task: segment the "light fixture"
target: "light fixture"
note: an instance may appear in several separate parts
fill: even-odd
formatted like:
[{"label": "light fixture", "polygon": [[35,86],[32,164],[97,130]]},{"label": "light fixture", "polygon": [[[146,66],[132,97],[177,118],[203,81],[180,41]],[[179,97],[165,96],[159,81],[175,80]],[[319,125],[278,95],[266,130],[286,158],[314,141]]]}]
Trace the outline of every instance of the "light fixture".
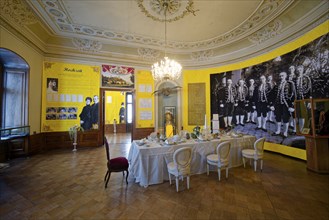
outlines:
[{"label": "light fixture", "polygon": [[163,5],[165,18],[164,23],[165,21],[165,55],[163,59],[158,62],[153,64],[151,68],[152,75],[154,80],[156,81],[169,80],[177,80],[181,75],[182,67],[179,63],[174,60],[170,59],[166,56],[167,35],[167,23],[166,25],[167,19],[166,15],[168,8],[168,3],[167,1],[163,1]]}]

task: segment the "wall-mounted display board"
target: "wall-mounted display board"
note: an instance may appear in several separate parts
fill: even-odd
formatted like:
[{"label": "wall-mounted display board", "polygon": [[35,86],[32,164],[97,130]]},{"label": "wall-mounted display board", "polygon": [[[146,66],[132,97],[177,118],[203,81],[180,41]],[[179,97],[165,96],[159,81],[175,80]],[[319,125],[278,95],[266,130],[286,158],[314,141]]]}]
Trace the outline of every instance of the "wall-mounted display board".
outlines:
[{"label": "wall-mounted display board", "polygon": [[189,83],[188,86],[188,125],[203,125],[205,122],[206,107],[206,106],[205,83]]},{"label": "wall-mounted display board", "polygon": [[42,107],[41,132],[59,131],[68,131],[71,126],[78,125],[84,128],[84,130],[98,129],[99,117],[99,109],[98,104],[99,98],[100,76],[100,67],[96,66],[54,62],[44,62],[43,75],[42,100]]},{"label": "wall-mounted display board", "polygon": [[135,69],[130,67],[117,66],[111,65],[102,65],[102,70],[101,74],[102,82],[102,86],[103,88],[110,87],[126,87],[133,88],[134,86],[134,73]]},{"label": "wall-mounted display board", "polygon": [[[251,135],[255,135],[257,138],[266,137],[266,141],[296,148],[305,149],[305,138],[295,134],[303,132],[307,135],[311,135],[312,130],[301,125],[307,124],[309,117],[304,120],[304,123],[295,116],[296,107],[294,103],[297,100],[313,98],[329,98],[329,34],[325,34],[317,39],[295,50],[277,57],[271,60],[241,69],[237,69],[228,72],[216,73],[210,75],[211,92],[211,115],[219,114],[220,126],[221,129],[233,129],[239,132]],[[307,108],[307,103],[301,107]]]}]

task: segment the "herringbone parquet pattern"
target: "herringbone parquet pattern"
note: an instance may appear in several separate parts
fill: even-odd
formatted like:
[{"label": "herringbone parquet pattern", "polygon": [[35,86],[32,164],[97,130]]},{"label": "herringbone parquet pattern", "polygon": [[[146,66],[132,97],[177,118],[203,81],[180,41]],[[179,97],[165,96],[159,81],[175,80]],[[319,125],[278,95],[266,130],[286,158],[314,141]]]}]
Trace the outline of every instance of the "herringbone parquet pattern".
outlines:
[{"label": "herringbone parquet pattern", "polygon": [[[230,169],[228,179],[223,178],[220,183],[217,178],[217,173],[213,172],[208,176],[204,174],[191,176],[191,190],[184,189],[185,184],[180,185],[181,192],[177,193],[174,185],[169,186],[169,182],[144,188],[133,182],[131,177],[127,187],[121,173],[112,173],[108,188],[104,189],[104,176],[106,172],[106,157],[104,147],[88,149],[79,149],[75,154],[69,150],[53,151],[26,159],[18,159],[11,161],[10,167],[0,171],[0,219],[98,219],[244,219],[329,219],[329,175],[321,175],[307,171],[305,162],[271,153],[266,152],[263,172],[254,172],[250,166]],[[117,142],[111,145],[112,157],[128,155],[130,141],[118,135],[115,140],[109,136],[109,142]]]}]

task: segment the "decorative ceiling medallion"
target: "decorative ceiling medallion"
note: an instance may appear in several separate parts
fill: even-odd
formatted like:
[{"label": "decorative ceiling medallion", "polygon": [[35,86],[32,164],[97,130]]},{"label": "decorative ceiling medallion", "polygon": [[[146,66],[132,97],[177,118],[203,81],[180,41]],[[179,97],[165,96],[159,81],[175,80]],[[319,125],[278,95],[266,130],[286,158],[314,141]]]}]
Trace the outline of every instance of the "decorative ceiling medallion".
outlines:
[{"label": "decorative ceiling medallion", "polygon": [[37,19],[36,17],[30,8],[26,3],[25,1],[19,0],[14,0],[16,1],[10,0],[0,0],[1,15],[12,20],[16,23],[17,23],[21,26],[37,23]]},{"label": "decorative ceiling medallion", "polygon": [[87,52],[99,52],[102,47],[102,44],[98,41],[91,40],[89,39],[73,38],[72,41],[75,47],[77,47],[79,50]]},{"label": "decorative ceiling medallion", "polygon": [[194,60],[199,61],[203,61],[210,60],[211,57],[213,57],[213,50],[204,50],[206,51],[201,51],[195,52],[191,54],[191,59]]},{"label": "decorative ceiling medallion", "polygon": [[272,38],[273,38],[279,34],[282,28],[282,22],[279,20],[275,20],[264,27],[260,30],[253,34],[248,38],[252,43],[259,44]]},{"label": "decorative ceiling medallion", "polygon": [[141,0],[137,0],[137,2],[138,6],[145,15],[150,18],[156,21],[164,22],[165,18],[164,13],[164,3],[168,4],[166,17],[167,15],[167,22],[177,21],[178,20],[182,18],[191,13],[194,15],[196,14],[194,13],[200,10],[194,10],[194,4],[193,0],[188,0],[184,1],[178,0],[146,0],[148,1]]},{"label": "decorative ceiling medallion", "polygon": [[[251,34],[254,29],[260,26],[265,21],[271,17],[273,17],[283,9],[287,7],[294,2],[291,0],[263,0],[261,4],[255,12],[244,22],[239,26],[232,30],[224,34],[208,40],[193,42],[167,42],[167,47],[177,50],[191,50],[195,51],[200,50],[205,50],[227,44],[241,38]],[[134,35],[130,33],[118,32],[111,30],[107,30],[90,26],[82,26],[78,24],[74,24],[69,18],[70,17],[63,6],[62,2],[58,0],[45,0],[40,3],[43,3],[43,7],[47,12],[49,16],[61,31],[65,31],[71,33],[75,33],[80,35],[91,36],[108,39],[122,43],[123,42],[135,43],[145,45],[145,46],[162,47],[164,43],[162,39],[153,39],[139,35]],[[164,0],[136,0],[139,7],[146,15],[154,20],[160,21],[164,21],[163,11],[160,6]],[[172,16],[166,19],[168,22],[180,19],[181,18],[190,13],[194,14],[197,10],[193,10],[193,0],[187,0],[183,1],[179,0],[168,0],[172,6],[171,7]],[[5,2],[10,2],[10,0],[0,0],[2,6]],[[48,10],[51,8],[56,10]],[[251,38],[254,39],[255,35]]]},{"label": "decorative ceiling medallion", "polygon": [[138,53],[142,58],[143,59],[149,61],[154,61],[158,59],[159,59],[160,55],[160,51],[158,50],[156,50],[148,48],[138,48]]}]

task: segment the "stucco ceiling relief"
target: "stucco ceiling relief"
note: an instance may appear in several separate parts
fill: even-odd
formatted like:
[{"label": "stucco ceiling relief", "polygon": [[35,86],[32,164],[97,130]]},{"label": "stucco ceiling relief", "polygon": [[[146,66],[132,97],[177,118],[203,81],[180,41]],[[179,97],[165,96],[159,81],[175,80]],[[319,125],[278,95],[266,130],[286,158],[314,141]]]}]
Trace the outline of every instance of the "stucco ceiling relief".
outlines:
[{"label": "stucco ceiling relief", "polygon": [[276,36],[281,33],[282,26],[282,22],[279,20],[275,20],[264,27],[260,30],[253,34],[247,39],[253,43],[260,44],[263,42],[275,37]]},{"label": "stucco ceiling relief", "polygon": [[102,47],[102,44],[98,41],[88,39],[74,38],[72,40],[73,45],[81,51],[88,52],[95,52],[93,53],[99,52]]},{"label": "stucco ceiling relief", "polygon": [[150,61],[154,61],[158,59],[159,59],[160,55],[160,51],[158,50],[156,50],[148,48],[138,48],[138,53],[140,57],[144,60]]},{"label": "stucco ceiling relief", "polygon": [[1,15],[14,22],[20,25],[21,26],[32,24],[37,22],[38,20],[30,8],[26,3],[25,1],[19,0],[14,0],[16,1],[10,0],[1,0],[0,3],[0,9]]},{"label": "stucco ceiling relief", "polygon": [[197,61],[205,61],[209,60],[213,57],[214,53],[213,50],[206,50],[204,51],[200,51],[192,53],[191,54],[191,59]]},{"label": "stucco ceiling relief", "polygon": [[164,12],[165,10],[164,6],[164,2],[168,4],[167,9],[167,22],[172,22],[181,19],[187,15],[190,14],[196,15],[196,12],[200,10],[194,10],[194,4],[193,0],[184,1],[176,0],[146,0],[148,1],[141,0],[137,0],[137,2],[138,6],[145,15],[155,21],[165,22]]}]

